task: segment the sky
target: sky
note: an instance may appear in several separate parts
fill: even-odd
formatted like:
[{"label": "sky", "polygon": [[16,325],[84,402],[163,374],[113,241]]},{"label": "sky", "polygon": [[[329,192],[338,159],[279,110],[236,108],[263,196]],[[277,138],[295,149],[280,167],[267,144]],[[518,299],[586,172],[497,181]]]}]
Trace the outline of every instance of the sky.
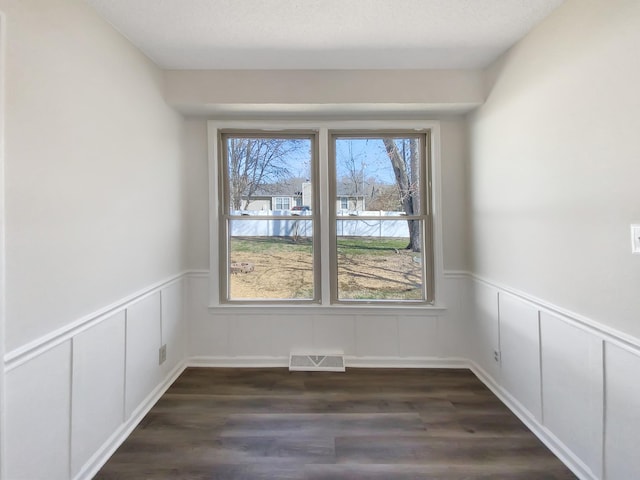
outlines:
[{"label": "sky", "polygon": [[[362,181],[362,172],[366,183],[394,185],[396,181],[392,166],[381,138],[368,138],[338,137],[336,141],[336,177],[339,181],[343,178],[351,178],[350,172],[351,168],[355,173],[355,177]],[[289,177],[294,178],[311,178],[311,163],[310,158],[311,140],[303,140],[300,148],[289,153],[285,161],[289,166]]]}]

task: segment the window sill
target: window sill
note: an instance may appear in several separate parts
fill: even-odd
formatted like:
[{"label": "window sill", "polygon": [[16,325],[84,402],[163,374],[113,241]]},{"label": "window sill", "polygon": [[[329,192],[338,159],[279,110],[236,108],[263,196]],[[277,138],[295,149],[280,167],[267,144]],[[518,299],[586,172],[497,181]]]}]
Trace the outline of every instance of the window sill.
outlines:
[{"label": "window sill", "polygon": [[330,306],[315,304],[279,304],[267,305],[263,303],[254,305],[238,304],[210,305],[208,309],[209,313],[217,315],[241,315],[246,314],[257,315],[281,315],[285,316],[292,315],[299,316],[303,314],[330,315],[361,315],[384,314],[395,316],[418,316],[435,317],[444,314],[447,310],[446,306],[438,305],[409,305],[405,306],[395,305],[375,305],[371,304],[361,305],[330,305]]}]

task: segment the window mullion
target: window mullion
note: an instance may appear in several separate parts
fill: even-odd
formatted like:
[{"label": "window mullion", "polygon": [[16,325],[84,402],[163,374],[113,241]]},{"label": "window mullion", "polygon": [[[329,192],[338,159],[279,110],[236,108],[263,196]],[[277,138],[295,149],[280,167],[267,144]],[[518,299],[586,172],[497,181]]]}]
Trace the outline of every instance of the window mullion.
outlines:
[{"label": "window mullion", "polygon": [[328,306],[331,302],[331,282],[333,281],[331,273],[331,262],[330,260],[333,256],[331,250],[331,233],[333,230],[330,226],[332,221],[330,215],[331,210],[329,185],[332,181],[330,176],[328,144],[329,140],[328,131],[326,127],[319,130],[319,150],[318,168],[319,176],[318,180],[320,208],[320,219],[319,217],[321,238],[320,244],[321,252],[321,257],[325,261],[321,261],[319,267],[321,291],[321,303]]}]

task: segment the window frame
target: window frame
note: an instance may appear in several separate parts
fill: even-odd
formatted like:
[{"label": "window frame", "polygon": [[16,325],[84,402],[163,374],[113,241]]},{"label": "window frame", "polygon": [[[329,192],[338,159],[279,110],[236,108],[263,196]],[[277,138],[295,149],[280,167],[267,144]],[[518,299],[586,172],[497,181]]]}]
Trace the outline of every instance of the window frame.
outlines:
[{"label": "window frame", "polygon": [[[335,121],[293,120],[228,120],[209,120],[207,124],[208,134],[209,196],[209,271],[200,273],[209,277],[209,311],[214,312],[255,312],[259,308],[272,313],[290,313],[300,309],[321,309],[326,312],[350,312],[354,314],[369,312],[373,309],[393,313],[436,315],[445,310],[441,295],[444,273],[443,267],[440,168],[440,121],[397,120],[393,121],[373,120],[339,120]],[[332,275],[330,271],[330,262],[317,262],[314,273],[315,290],[319,298],[311,302],[306,300],[265,300],[244,302],[239,300],[227,301],[221,295],[221,285],[227,281],[224,277],[228,275],[221,263],[220,249],[222,209],[219,200],[221,181],[219,156],[221,131],[232,133],[250,132],[252,136],[271,134],[275,136],[290,133],[314,133],[317,139],[316,148],[315,176],[317,185],[313,193],[314,207],[311,214],[317,215],[314,225],[314,254],[324,258],[331,258],[330,209],[336,209],[335,196],[332,200],[329,195],[329,132],[364,132],[375,134],[377,130],[383,133],[396,132],[430,132],[425,148],[430,149],[426,163],[431,172],[429,195],[431,218],[429,223],[431,244],[430,248],[432,301],[416,303],[404,301],[384,302],[333,302],[331,298]]]}]

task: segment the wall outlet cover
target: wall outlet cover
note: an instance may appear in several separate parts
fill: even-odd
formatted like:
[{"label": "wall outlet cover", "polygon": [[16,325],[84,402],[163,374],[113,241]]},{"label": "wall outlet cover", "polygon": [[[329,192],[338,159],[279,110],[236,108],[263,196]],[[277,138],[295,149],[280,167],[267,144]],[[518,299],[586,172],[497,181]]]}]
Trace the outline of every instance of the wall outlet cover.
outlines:
[{"label": "wall outlet cover", "polygon": [[640,254],[640,224],[632,224],[631,227],[631,235],[632,249],[632,253],[636,254]]},{"label": "wall outlet cover", "polygon": [[162,365],[166,360],[166,348],[167,348],[166,344],[165,344],[161,346],[159,350],[159,365]]}]

